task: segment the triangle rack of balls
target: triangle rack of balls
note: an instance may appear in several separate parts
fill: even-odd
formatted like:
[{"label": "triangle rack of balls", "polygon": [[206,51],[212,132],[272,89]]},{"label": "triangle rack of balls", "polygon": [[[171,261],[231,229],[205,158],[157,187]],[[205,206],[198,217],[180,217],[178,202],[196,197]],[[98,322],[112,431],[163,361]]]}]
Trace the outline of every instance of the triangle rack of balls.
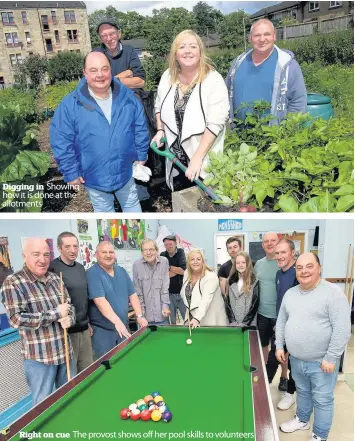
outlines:
[{"label": "triangle rack of balls", "polygon": [[165,422],[170,422],[172,418],[172,414],[160,393],[161,392],[156,391],[149,395],[145,396],[144,399],[140,399],[135,403],[130,404],[128,407],[121,410],[120,413],[121,418],[125,420],[130,419],[135,421],[139,419],[146,421],[151,420],[157,422],[161,420]]}]

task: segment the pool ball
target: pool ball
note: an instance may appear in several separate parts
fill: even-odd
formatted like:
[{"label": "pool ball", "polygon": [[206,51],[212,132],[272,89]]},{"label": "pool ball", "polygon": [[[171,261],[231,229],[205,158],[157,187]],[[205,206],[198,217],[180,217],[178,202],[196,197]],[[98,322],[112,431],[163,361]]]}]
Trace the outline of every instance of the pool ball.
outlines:
[{"label": "pool ball", "polygon": [[154,399],[155,397],[160,395],[160,392],[156,391],[151,394]]},{"label": "pool ball", "polygon": [[163,401],[158,401],[160,402],[156,403],[159,408],[164,405],[165,405],[165,402]]},{"label": "pool ball", "polygon": [[150,406],[155,404],[154,400],[152,399],[147,402],[148,407],[150,407]]},{"label": "pool ball", "polygon": [[164,405],[159,406],[159,410],[163,413],[166,411],[169,411],[168,407],[164,404]]},{"label": "pool ball", "polygon": [[159,395],[154,397],[154,402],[157,403],[161,401],[163,401],[163,397]]},{"label": "pool ball", "polygon": [[122,419],[128,419],[130,416],[130,410],[127,408],[125,408],[120,411],[120,415]]},{"label": "pool ball", "polygon": [[164,413],[163,411],[162,418],[164,422],[170,422],[172,418],[172,415],[170,411],[165,411]]},{"label": "pool ball", "polygon": [[149,407],[149,411],[151,411],[151,412],[159,408],[158,407],[158,406],[154,404]]},{"label": "pool ball", "polygon": [[136,410],[138,406],[134,403],[130,404],[128,408],[129,408],[130,411]]},{"label": "pool ball", "polygon": [[191,345],[192,343],[192,339],[187,339],[186,341],[187,345]]},{"label": "pool ball", "polygon": [[141,414],[141,412],[137,409],[133,410],[132,410],[130,414],[130,418],[133,420],[138,420],[140,418]]},{"label": "pool ball", "polygon": [[151,414],[151,419],[156,422],[160,420],[162,416],[160,411],[157,408],[155,411],[154,409],[152,413]]},{"label": "pool ball", "polygon": [[141,411],[141,418],[143,421],[147,421],[151,419],[151,413],[148,409]]},{"label": "pool ball", "polygon": [[140,400],[137,400],[136,404],[138,408],[141,404],[146,404],[144,400],[143,399],[139,399]]},{"label": "pool ball", "polygon": [[142,404],[138,406],[138,408],[141,412],[148,409],[148,406],[146,404]]},{"label": "pool ball", "polygon": [[148,395],[144,397],[144,400],[147,405],[149,402],[149,401],[153,400],[153,396],[152,395]]}]

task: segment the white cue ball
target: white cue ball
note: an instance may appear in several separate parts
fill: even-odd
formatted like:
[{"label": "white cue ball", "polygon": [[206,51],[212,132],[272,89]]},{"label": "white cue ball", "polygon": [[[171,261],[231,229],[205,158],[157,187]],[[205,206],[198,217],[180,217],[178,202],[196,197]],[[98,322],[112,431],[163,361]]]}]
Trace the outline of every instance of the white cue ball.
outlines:
[{"label": "white cue ball", "polygon": [[191,345],[192,343],[192,339],[187,339],[186,341],[187,345]]}]

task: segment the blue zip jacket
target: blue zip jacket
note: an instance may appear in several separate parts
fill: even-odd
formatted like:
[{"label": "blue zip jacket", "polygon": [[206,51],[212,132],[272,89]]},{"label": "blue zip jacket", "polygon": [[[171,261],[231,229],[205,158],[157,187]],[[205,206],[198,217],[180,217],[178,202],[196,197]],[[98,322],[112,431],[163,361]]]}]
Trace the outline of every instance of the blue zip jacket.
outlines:
[{"label": "blue zip jacket", "polygon": [[113,192],[122,188],[132,178],[132,163],[137,160],[146,161],[149,144],[149,136],[142,104],[135,98],[134,93],[114,78],[111,85],[112,91],[112,116],[110,125],[101,109],[94,99],[90,96],[86,79],[84,77],[75,90],[64,98],[56,110],[50,126],[50,140],[53,153],[65,182],[70,182],[82,176],[87,187],[106,192]]},{"label": "blue zip jacket", "polygon": [[[274,45],[278,53],[278,60],[275,72],[273,92],[270,113],[275,117],[270,123],[270,125],[278,125],[286,117],[287,113],[291,113],[306,112],[307,102],[307,94],[302,72],[300,67],[291,51],[283,50]],[[230,122],[232,122],[234,117],[234,83],[235,73],[252,49],[250,49],[233,60],[232,65],[227,75],[226,82],[228,90],[230,102]]]}]

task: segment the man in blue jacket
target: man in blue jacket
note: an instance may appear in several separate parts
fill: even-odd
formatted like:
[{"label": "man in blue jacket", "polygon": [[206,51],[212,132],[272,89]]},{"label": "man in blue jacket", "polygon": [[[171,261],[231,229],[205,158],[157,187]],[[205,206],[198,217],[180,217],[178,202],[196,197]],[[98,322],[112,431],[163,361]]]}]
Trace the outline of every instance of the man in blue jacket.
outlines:
[{"label": "man in blue jacket", "polygon": [[72,185],[85,184],[95,212],[114,212],[114,196],[118,199],[123,212],[141,212],[136,186],[132,174],[132,165],[135,160],[143,165],[147,158],[147,151],[149,147],[149,137],[143,107],[131,91],[118,80],[112,77],[109,59],[103,54],[96,51],[85,56],[84,77],[76,89],[62,100],[55,113],[50,128],[50,141],[54,156],[65,181]]},{"label": "man in blue jacket", "polygon": [[276,40],[276,33],[273,23],[267,19],[260,19],[251,26],[249,37],[252,48],[239,56],[233,61],[226,80],[230,99],[230,122],[235,117],[239,119],[244,119],[248,108],[243,108],[235,114],[235,112],[242,103],[250,103],[261,99],[270,103],[270,113],[274,117],[270,124],[277,125],[288,113],[306,112],[307,96],[303,76],[299,64],[295,61],[293,52],[280,49],[274,44]]}]

